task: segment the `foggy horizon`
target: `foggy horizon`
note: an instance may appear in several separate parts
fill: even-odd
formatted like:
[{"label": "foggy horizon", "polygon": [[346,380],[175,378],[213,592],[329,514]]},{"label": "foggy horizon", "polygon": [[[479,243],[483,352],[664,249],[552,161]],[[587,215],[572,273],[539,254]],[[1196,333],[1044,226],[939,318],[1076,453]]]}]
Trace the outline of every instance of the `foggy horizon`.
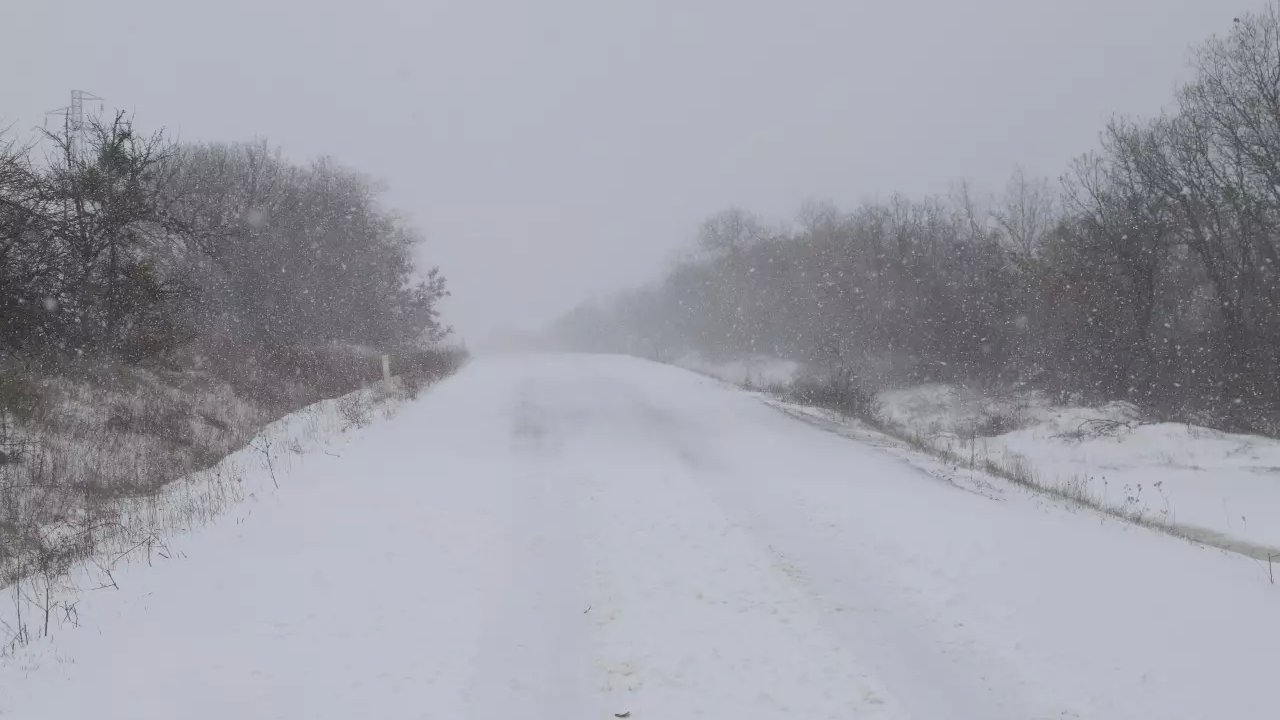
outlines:
[{"label": "foggy horizon", "polygon": [[1168,103],[1192,45],[1229,29],[1233,17],[1263,4],[1131,0],[1062,4],[981,2],[965,9],[938,2],[901,8],[879,3],[659,3],[620,7],[565,0],[535,8],[522,3],[446,4],[251,2],[240,0],[178,12],[157,0],[128,0],[122,4],[28,3],[13,10],[24,33],[0,49],[0,59],[29,67],[1,84],[0,122],[22,135],[77,87],[135,114],[140,128],[161,128],[182,141],[237,141],[263,137],[296,160],[324,154],[387,184],[387,201],[423,231],[423,264],[440,266],[455,296],[443,304],[444,317],[468,343],[483,342],[496,331],[542,325],[586,299],[657,277],[674,253],[691,241],[701,220],[732,205],[772,219],[789,219],[806,199],[831,200],[843,206],[900,192],[915,196],[945,192],[956,180],[969,180],[981,191],[998,191],[1015,167],[1054,179],[1072,158],[1096,147],[1098,133],[1111,115],[1149,116]]}]

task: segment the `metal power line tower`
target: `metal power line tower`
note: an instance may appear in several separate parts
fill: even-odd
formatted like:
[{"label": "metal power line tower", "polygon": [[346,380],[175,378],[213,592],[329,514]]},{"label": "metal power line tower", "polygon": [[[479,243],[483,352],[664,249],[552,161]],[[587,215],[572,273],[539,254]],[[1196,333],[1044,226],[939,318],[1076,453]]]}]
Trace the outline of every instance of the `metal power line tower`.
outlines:
[{"label": "metal power line tower", "polygon": [[74,153],[81,140],[85,126],[85,114],[84,105],[85,101],[105,101],[105,99],[87,91],[81,90],[72,90],[70,96],[70,105],[47,112],[45,116],[63,114],[68,143]]}]

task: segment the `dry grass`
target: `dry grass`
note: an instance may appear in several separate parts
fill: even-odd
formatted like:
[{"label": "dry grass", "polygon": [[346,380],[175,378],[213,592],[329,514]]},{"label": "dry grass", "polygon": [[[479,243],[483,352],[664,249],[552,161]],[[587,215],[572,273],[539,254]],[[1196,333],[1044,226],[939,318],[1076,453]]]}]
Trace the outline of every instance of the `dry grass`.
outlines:
[{"label": "dry grass", "polygon": [[159,376],[130,369],[127,382],[95,387],[85,378],[45,378],[41,401],[23,422],[13,422],[11,438],[20,438],[24,448],[19,460],[0,467],[0,586],[32,574],[59,574],[70,561],[87,556],[103,536],[120,530],[120,501],[153,494],[173,480],[213,464],[247,443],[252,434],[271,418],[265,410],[234,396],[225,385],[208,383],[201,388],[168,386]]},{"label": "dry grass", "polygon": [[371,403],[369,399],[355,394],[342,397],[338,401],[338,410],[347,428],[361,428],[369,424],[371,420]]},{"label": "dry grass", "polygon": [[1186,540],[1238,552],[1238,543],[1223,543],[1214,541],[1206,532],[1195,528],[1179,525],[1168,511],[1157,513],[1144,512],[1138,504],[1130,502],[1117,505],[1091,491],[1087,478],[1076,477],[1057,483],[1045,481],[1035,473],[1032,463],[1025,457],[1013,453],[1000,458],[987,455],[964,457],[950,449],[923,438],[905,433],[896,433],[890,428],[884,432],[902,441],[914,449],[956,466],[968,466],[1038,493],[1058,498],[1070,506],[1086,509]]},{"label": "dry grass", "polygon": [[[1057,498],[1070,506],[1085,509],[1186,540],[1217,547],[1255,557],[1265,557],[1269,549],[1242,547],[1240,543],[1215,537],[1213,533],[1197,528],[1179,525],[1168,510],[1157,513],[1144,512],[1139,504],[1130,501],[1117,505],[1092,492],[1086,478],[1076,477],[1060,483],[1049,482],[1037,476],[1029,459],[1017,454],[994,456],[977,448],[980,438],[1000,435],[1024,426],[1024,413],[1016,406],[1000,406],[985,409],[981,418],[963,438],[951,433],[928,434],[898,426],[885,420],[874,402],[856,403],[859,413],[847,412],[842,406],[849,407],[837,396],[827,392],[797,393],[788,388],[772,388],[769,392],[781,400],[836,410],[847,417],[855,417],[872,428],[923,454],[931,456],[953,466],[979,470],[1035,492]],[[1132,429],[1126,422],[1083,427],[1082,434],[1112,434]]]},{"label": "dry grass", "polygon": [[[0,521],[0,588],[10,588],[18,604],[39,611],[6,632],[9,646],[45,633],[59,612],[63,624],[74,621],[74,607],[66,604],[67,572],[81,562],[93,563],[100,577],[110,579],[114,563],[165,553],[164,534],[204,523],[243,498],[242,469],[221,460],[250,444],[274,477],[277,463],[288,463],[286,452],[301,452],[299,437],[277,437],[262,431],[270,422],[332,394],[335,412],[325,416],[304,412],[294,424],[301,435],[368,425],[379,406],[391,413],[394,401],[412,399],[428,384],[454,371],[466,357],[459,352],[421,352],[400,362],[395,391],[349,392],[380,377],[381,367],[362,356],[345,365],[337,361],[267,371],[248,361],[237,377],[223,379],[207,371],[180,372],[119,366],[84,368],[45,377],[17,367],[0,368],[0,378]],[[254,387],[273,376],[288,375],[291,379],[270,393],[251,394]],[[335,414],[342,425],[329,426]]]}]

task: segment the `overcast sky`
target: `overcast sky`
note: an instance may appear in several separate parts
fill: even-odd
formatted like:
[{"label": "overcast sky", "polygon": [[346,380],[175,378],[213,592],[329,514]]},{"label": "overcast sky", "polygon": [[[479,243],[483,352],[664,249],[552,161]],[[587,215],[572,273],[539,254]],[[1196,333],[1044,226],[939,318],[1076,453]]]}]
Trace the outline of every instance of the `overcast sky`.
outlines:
[{"label": "overcast sky", "polygon": [[237,140],[265,136],[299,159],[327,153],[388,183],[390,202],[413,218],[428,238],[423,258],[442,267],[454,290],[447,315],[473,343],[501,326],[543,322],[588,296],[652,278],[704,217],[731,204],[787,218],[807,199],[829,199],[845,206],[897,190],[915,194],[944,191],[959,177],[996,190],[1015,166],[1054,177],[1071,157],[1090,148],[1109,114],[1152,114],[1168,101],[1190,45],[1229,28],[1233,16],[1265,4],[1260,0],[655,0],[644,2],[593,0],[201,0],[3,0],[0,69],[0,124],[30,129],[75,88],[90,90],[135,113],[140,126],[166,126],[186,140]]}]

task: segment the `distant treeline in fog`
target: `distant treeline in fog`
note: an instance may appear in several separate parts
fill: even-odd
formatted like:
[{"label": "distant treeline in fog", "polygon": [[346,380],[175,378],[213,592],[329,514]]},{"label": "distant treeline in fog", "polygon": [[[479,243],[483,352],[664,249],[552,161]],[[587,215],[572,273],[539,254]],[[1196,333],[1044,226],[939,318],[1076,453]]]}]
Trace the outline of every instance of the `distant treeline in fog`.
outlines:
[{"label": "distant treeline in fog", "polygon": [[1280,12],[1275,7],[1236,20],[1227,35],[1206,41],[1192,53],[1194,78],[1178,89],[1172,109],[1153,119],[1116,118],[1102,131],[1100,147],[1076,159],[1057,182],[1016,175],[1000,197],[981,198],[962,185],[947,198],[898,198],[844,210],[829,204],[809,204],[793,225],[776,228],[740,209],[720,213],[702,225],[697,248],[657,285],[580,308],[559,322],[558,336],[578,348],[633,352],[670,359],[691,351],[714,357],[766,354],[802,360],[878,383],[948,380],[1023,383],[1088,399],[1125,399],[1181,416],[1197,416],[1224,426],[1275,431],[1280,414],[1280,20]]}]

